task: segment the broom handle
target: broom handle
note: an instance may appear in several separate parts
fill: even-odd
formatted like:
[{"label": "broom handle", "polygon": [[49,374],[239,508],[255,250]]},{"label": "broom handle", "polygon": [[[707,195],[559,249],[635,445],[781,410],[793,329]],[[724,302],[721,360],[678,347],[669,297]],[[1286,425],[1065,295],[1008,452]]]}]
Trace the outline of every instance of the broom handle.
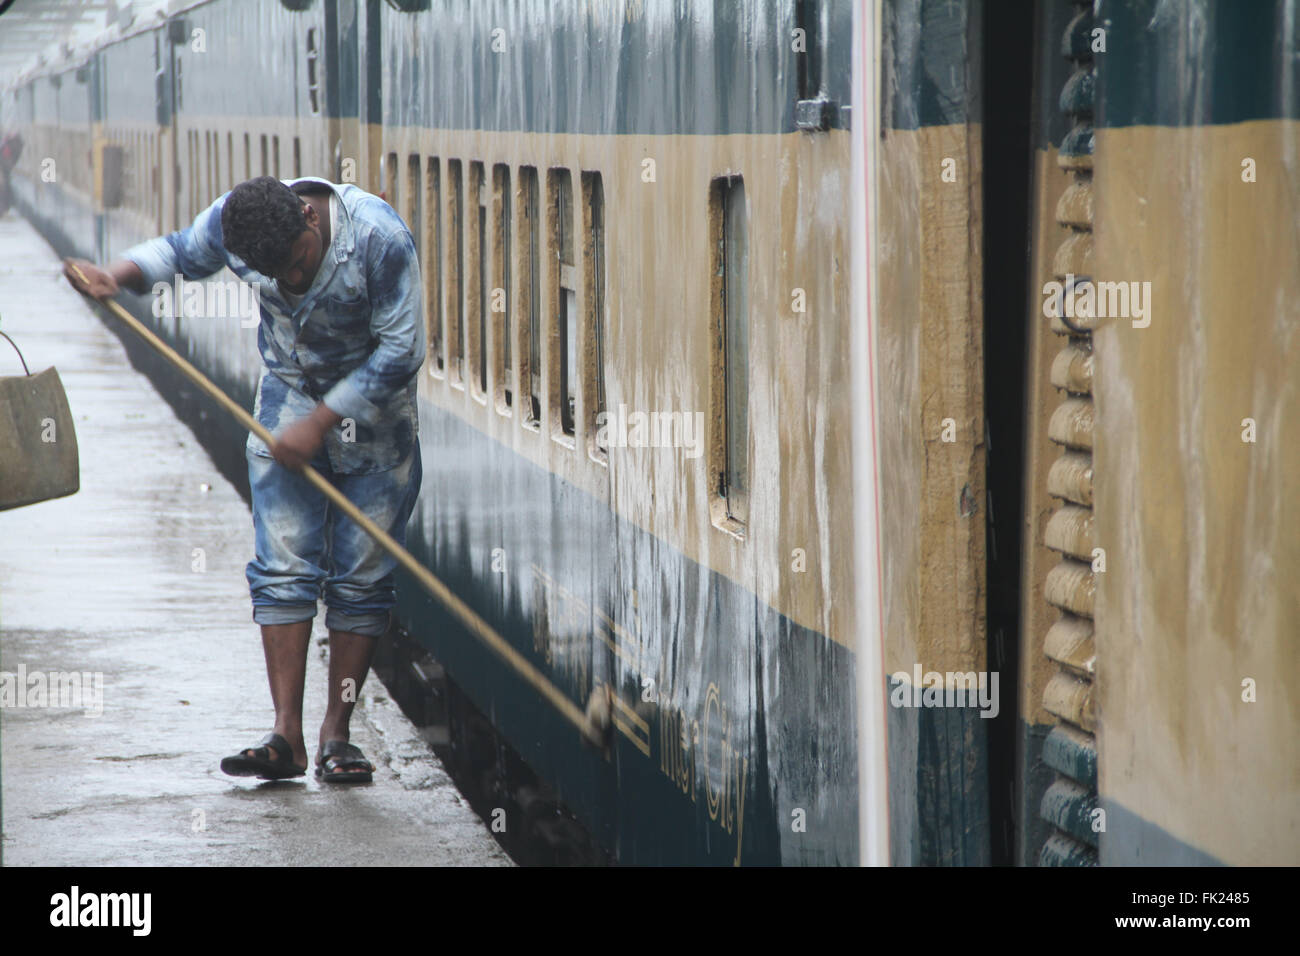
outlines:
[{"label": "broom handle", "polygon": [[[414,578],[468,630],[494,651],[586,737],[603,749],[605,742],[604,734],[574,703],[481,617],[384,530],[376,524],[316,470],[304,463],[301,474],[401,564]],[[117,302],[111,299],[94,299],[102,304],[228,412],[242,425],[271,447],[276,439],[256,419]],[[80,280],[88,285],[88,281],[77,265],[70,265]]]}]

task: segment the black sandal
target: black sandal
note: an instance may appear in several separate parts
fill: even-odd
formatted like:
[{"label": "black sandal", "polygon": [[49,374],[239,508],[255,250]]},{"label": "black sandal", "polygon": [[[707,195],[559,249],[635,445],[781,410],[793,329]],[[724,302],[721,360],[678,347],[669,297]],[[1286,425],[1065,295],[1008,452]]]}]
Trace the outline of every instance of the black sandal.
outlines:
[{"label": "black sandal", "polygon": [[[305,775],[307,767],[297,767],[292,762],[292,749],[286,740],[278,734],[272,733],[266,736],[258,747],[246,748],[238,754],[222,759],[220,767],[224,773],[234,776],[254,776],[266,780],[280,780]],[[272,761],[268,747],[276,750],[276,758]]]},{"label": "black sandal", "polygon": [[[317,758],[316,776],[326,782],[334,783],[341,782],[371,782],[373,773],[376,769],[365,757],[360,749],[348,742],[340,740],[333,740],[325,743]],[[363,767],[364,771],[349,770],[353,767]]]}]

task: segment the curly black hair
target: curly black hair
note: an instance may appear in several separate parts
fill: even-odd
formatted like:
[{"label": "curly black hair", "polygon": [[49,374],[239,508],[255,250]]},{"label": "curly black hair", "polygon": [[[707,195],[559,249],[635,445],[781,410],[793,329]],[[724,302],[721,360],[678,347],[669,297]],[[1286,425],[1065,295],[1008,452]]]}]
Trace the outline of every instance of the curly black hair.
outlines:
[{"label": "curly black hair", "polygon": [[239,257],[253,269],[265,275],[273,275],[288,259],[293,243],[307,228],[302,200],[292,189],[273,176],[261,176],[238,184],[229,194],[223,206],[221,220],[224,245],[227,251]]}]

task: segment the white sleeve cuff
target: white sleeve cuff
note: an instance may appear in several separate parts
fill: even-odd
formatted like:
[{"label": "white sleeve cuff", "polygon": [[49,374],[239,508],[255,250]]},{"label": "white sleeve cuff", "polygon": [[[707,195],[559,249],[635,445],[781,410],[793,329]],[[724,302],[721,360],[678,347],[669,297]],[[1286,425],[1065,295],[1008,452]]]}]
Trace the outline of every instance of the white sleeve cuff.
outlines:
[{"label": "white sleeve cuff", "polygon": [[379,414],[379,408],[364,397],[348,378],[344,378],[333,387],[324,397],[323,402],[328,408],[341,416],[369,425],[375,424]]},{"label": "white sleeve cuff", "polygon": [[121,257],[136,264],[144,277],[146,286],[150,289],[159,282],[169,284],[173,283],[178,269],[175,251],[165,238],[159,237],[138,244],[125,251]]}]

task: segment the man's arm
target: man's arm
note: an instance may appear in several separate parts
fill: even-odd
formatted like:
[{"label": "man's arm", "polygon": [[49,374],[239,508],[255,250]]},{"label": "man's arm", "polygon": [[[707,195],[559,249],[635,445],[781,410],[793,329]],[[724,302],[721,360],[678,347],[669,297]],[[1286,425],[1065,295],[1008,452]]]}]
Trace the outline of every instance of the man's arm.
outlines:
[{"label": "man's arm", "polygon": [[426,344],[423,311],[423,292],[418,257],[411,234],[394,214],[398,228],[385,241],[373,243],[367,251],[367,286],[371,308],[370,330],[378,343],[366,361],[333,386],[322,402],[339,416],[371,424],[378,418],[380,408],[393,394],[405,387],[418,372],[425,358]]},{"label": "man's arm", "polygon": [[[219,271],[225,264],[225,251],[222,241],[221,212],[227,193],[223,195],[197,216],[192,224],[184,230],[146,241],[128,249],[121,258],[102,268],[79,258],[65,260],[64,273],[74,287],[97,298],[114,296],[122,287],[139,294],[147,293],[158,281],[170,285],[178,274],[193,280],[205,278]],[[85,283],[75,274],[74,265],[86,278]]]},{"label": "man's arm", "polygon": [[334,412],[323,403],[319,403],[309,416],[293,423],[279,434],[269,449],[275,460],[286,467],[296,470],[309,463],[321,446],[328,431],[342,422],[343,417]]},{"label": "man's arm", "polygon": [[126,288],[141,295],[148,290],[143,274],[134,262],[124,259],[116,260],[102,268],[86,260],[69,258],[64,261],[64,274],[75,288],[98,299],[107,298],[116,295],[120,288]]},{"label": "man's arm", "polygon": [[311,460],[324,441],[327,432],[348,417],[372,425],[378,417],[380,406],[397,391],[407,385],[422,365],[426,348],[423,314],[423,293],[418,259],[411,234],[394,214],[395,231],[384,241],[376,241],[367,250],[366,273],[371,309],[370,329],[378,343],[366,361],[335,385],[311,414],[282,431],[271,451],[278,462],[294,469]]}]

